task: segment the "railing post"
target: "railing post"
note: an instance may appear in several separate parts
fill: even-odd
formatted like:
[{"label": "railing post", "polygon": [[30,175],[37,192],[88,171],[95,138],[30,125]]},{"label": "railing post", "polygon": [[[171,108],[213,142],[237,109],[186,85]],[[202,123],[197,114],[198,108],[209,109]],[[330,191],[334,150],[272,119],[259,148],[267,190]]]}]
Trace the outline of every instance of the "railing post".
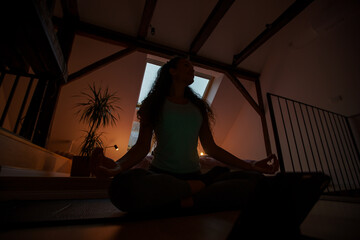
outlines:
[{"label": "railing post", "polygon": [[34,77],[31,77],[23,100],[19,113],[17,119],[14,129],[14,133],[17,133],[18,129],[18,127],[20,123],[25,107],[27,101],[29,96],[30,91],[34,81]]},{"label": "railing post", "polygon": [[266,151],[267,155],[273,154],[272,153],[271,144],[269,135],[267,123],[266,118],[264,105],[263,101],[261,88],[259,78],[256,79],[255,83],[257,95],[258,103],[260,109],[260,113],[259,114],[261,119],[263,134]]},{"label": "railing post", "polygon": [[52,123],[54,112],[55,112],[58,99],[60,92],[60,83],[55,80],[49,80],[46,89],[44,93],[44,100],[41,106],[38,119],[35,128],[35,133],[32,139],[33,143],[43,147],[46,147],[47,142]]},{"label": "railing post", "polygon": [[1,86],[5,76],[5,73],[3,72],[1,72],[0,79],[0,88]]},{"label": "railing post", "polygon": [[356,143],[356,141],[352,131],[351,130],[352,129],[348,118],[344,119],[346,120],[346,124],[348,129],[350,130],[349,132],[350,137],[353,143],[357,159],[358,159],[359,162],[360,160],[360,153]]},{"label": "railing post", "polygon": [[3,111],[2,116],[0,120],[0,127],[2,127],[4,123],[6,117],[11,103],[16,89],[19,81],[20,76],[18,75],[17,75],[14,82],[10,92],[9,97],[8,96],[7,102]]},{"label": "railing post", "polygon": [[23,123],[20,131],[20,135],[29,140],[32,141],[34,135],[35,129],[36,124],[38,119],[40,110],[43,102],[47,86],[48,81],[44,80],[45,79],[40,78],[38,82],[29,106]]},{"label": "railing post", "polygon": [[283,157],[281,147],[280,141],[278,133],[278,130],[275,117],[271,96],[268,92],[267,95],[267,97],[270,115],[275,141],[275,143],[277,151],[277,156],[279,160],[280,167],[280,171],[283,173],[285,173],[285,169]]}]

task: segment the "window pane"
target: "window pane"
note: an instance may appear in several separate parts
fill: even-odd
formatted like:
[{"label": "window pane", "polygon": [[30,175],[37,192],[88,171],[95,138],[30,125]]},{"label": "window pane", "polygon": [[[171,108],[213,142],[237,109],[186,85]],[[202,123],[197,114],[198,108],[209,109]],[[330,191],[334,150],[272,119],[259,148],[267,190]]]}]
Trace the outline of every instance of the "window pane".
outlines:
[{"label": "window pane", "polygon": [[194,78],[194,82],[190,85],[190,89],[191,88],[202,97],[203,97],[205,91],[208,83],[209,81],[208,79],[196,76]]},{"label": "window pane", "polygon": [[149,63],[147,63],[146,66],[142,84],[138,101],[138,103],[141,103],[147,95],[151,88],[153,83],[155,80],[157,75],[157,71],[159,70],[161,66]]},{"label": "window pane", "polygon": [[[141,103],[147,95],[151,88],[153,83],[157,77],[157,73],[161,66],[155,64],[149,63],[147,63],[146,66],[143,80],[142,84],[138,101],[138,103]],[[205,92],[208,82],[209,84],[209,79],[204,78],[196,76],[195,75],[194,80],[194,81],[190,86],[194,91],[202,97]]]}]

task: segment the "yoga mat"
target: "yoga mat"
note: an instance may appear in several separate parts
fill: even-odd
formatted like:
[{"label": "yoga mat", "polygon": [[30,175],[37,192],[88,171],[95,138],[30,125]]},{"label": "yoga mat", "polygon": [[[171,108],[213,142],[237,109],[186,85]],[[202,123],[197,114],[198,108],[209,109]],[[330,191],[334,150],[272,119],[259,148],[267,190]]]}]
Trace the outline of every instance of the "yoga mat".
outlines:
[{"label": "yoga mat", "polygon": [[22,201],[15,201],[1,202],[0,207],[2,213],[0,216],[0,224],[4,227],[18,227],[42,225],[61,223],[71,223],[93,220],[99,220],[120,218],[126,215],[124,212],[122,212],[112,205],[109,199],[77,199],[73,200],[44,200]]},{"label": "yoga mat", "polygon": [[[111,203],[109,199],[75,199],[73,200],[44,200],[22,201],[18,201],[0,202],[0,209],[1,213],[0,218],[1,229],[5,229],[43,227],[70,225],[99,224],[112,223],[120,223],[151,220],[192,216],[198,216],[210,214],[215,216],[224,212],[219,210],[215,211],[189,209],[178,211],[168,211],[162,212],[158,211],[136,214],[123,212],[118,209]],[[233,216],[238,216],[241,211],[235,210],[226,212]]]}]

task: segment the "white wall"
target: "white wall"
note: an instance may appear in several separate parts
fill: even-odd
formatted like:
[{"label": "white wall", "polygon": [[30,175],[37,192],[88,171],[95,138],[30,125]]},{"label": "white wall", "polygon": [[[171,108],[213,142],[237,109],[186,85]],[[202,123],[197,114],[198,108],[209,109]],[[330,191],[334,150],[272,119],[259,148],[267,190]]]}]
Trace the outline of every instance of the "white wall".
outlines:
[{"label": "white wall", "polygon": [[[360,30],[360,5],[358,1],[339,1],[319,0],[313,2],[308,8],[279,32],[267,43],[256,51],[269,51],[270,53],[262,70],[260,79],[267,115],[269,116],[266,99],[266,93],[269,92],[348,116],[360,114]],[[264,145],[260,121],[258,116],[252,112],[249,106],[244,106],[239,113],[231,131],[224,142],[223,147],[240,157],[258,159],[265,156]],[[272,142],[272,149],[276,153],[272,133],[271,123],[269,117],[267,119]]]},{"label": "white wall", "polygon": [[[1,170],[1,175],[5,175],[9,167],[14,169],[12,170],[28,169],[37,170],[55,173],[64,173],[69,174],[71,167],[71,160],[67,158],[61,156],[54,153],[29,142],[21,137],[16,136],[10,132],[0,128],[0,165],[5,168]],[[27,174],[27,171],[24,172]]]},{"label": "white wall", "polygon": [[[255,159],[255,160],[264,158],[266,156],[266,152],[262,129],[261,120],[259,115],[252,107],[248,102],[244,102],[226,138],[224,142],[223,147],[238,157],[242,159]],[[255,86],[249,92],[255,93]]]},{"label": "white wall", "polygon": [[[238,89],[236,89],[233,83],[229,80],[227,76],[223,76],[221,83],[218,87],[215,97],[213,99],[211,106],[214,112],[215,118],[215,123],[213,127],[213,133],[216,143],[221,146],[225,148],[230,148],[227,150],[231,150],[230,143],[226,143],[228,135],[232,133],[233,129],[232,129],[235,124],[239,114],[245,105],[246,107],[248,103],[244,98]],[[241,82],[246,88],[251,90],[253,83],[248,81]],[[238,148],[242,145],[239,143],[234,143]]]},{"label": "white wall", "polygon": [[[110,91],[116,91],[120,98],[119,105],[122,109],[119,113],[121,118],[117,121],[117,126],[99,130],[103,132],[103,137],[104,145],[108,146],[116,144],[120,147],[118,152],[111,148],[106,149],[106,155],[111,158],[117,159],[123,155],[126,151],[130,135],[131,127],[137,101],[145,68],[146,60],[146,55],[135,51],[134,53],[112,63],[64,86],[61,91],[55,115],[48,147],[50,149],[65,151],[69,151],[75,154],[79,154],[79,146],[82,140],[83,133],[81,129],[87,129],[85,125],[79,123],[79,117],[75,116],[74,105],[78,99],[73,96],[87,90],[87,85],[95,82],[97,86],[108,87]],[[84,37],[77,36],[74,43],[73,50],[69,63],[69,70],[70,74],[86,66],[120,50],[120,47],[104,43]]]},{"label": "white wall", "polygon": [[[286,29],[278,34],[280,39],[272,42],[273,50],[262,72],[261,81],[265,92],[267,91],[307,103],[313,104],[319,107],[348,116],[360,113],[360,97],[359,93],[360,87],[360,44],[360,4],[355,1],[333,1],[322,0],[315,2],[302,14],[289,25],[292,31]],[[354,3],[347,7],[348,2]],[[333,5],[328,4],[332,1]]]}]

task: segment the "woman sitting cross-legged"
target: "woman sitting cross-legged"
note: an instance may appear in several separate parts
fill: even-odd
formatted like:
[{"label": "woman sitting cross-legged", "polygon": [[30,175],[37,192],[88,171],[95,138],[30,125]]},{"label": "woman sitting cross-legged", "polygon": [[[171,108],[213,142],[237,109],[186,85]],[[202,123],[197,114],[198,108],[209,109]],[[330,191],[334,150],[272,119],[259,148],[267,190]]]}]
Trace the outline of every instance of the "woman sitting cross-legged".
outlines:
[{"label": "woman sitting cross-legged", "polygon": [[[167,62],[159,71],[155,82],[147,97],[143,101],[137,114],[140,121],[140,130],[137,142],[123,157],[116,161],[106,158],[103,154],[102,149],[96,149],[91,157],[93,171],[97,177],[113,177],[109,192],[110,198],[113,204],[122,211],[131,212],[144,212],[168,210],[177,210],[188,208],[207,210],[244,209],[256,194],[265,177],[263,174],[275,174],[279,168],[278,159],[273,154],[259,161],[245,161],[234,156],[217,145],[213,138],[210,126],[213,115],[212,111],[208,104],[191,90],[189,86],[194,80],[194,70],[192,65],[186,58],[176,57]],[[201,174],[197,149],[198,139],[208,155],[228,165],[239,169],[239,171],[231,171],[225,167],[216,167],[205,174]],[[131,168],[143,160],[150,150],[153,133],[156,140],[156,147],[153,153],[154,157],[149,170]]]}]

